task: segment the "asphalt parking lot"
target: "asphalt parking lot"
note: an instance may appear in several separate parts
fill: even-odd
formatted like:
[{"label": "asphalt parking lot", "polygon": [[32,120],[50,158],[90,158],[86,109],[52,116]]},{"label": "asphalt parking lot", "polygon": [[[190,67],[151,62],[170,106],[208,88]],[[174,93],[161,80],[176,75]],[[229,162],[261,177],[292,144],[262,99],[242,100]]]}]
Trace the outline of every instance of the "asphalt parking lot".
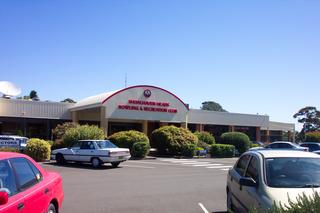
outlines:
[{"label": "asphalt parking lot", "polygon": [[92,169],[90,165],[70,163],[64,166],[59,166],[54,163],[46,163],[42,165],[45,169],[57,171],[61,174],[64,182],[64,189],[65,197],[61,213],[83,212],[98,213],[114,212],[119,213],[157,213],[172,212],[176,213],[180,212],[187,213],[221,213],[226,212],[226,195],[225,190],[227,169],[234,164],[237,158],[227,159],[187,159],[157,158],[159,159],[141,160],[131,160],[120,164],[119,168],[113,168],[107,164],[99,169]]}]

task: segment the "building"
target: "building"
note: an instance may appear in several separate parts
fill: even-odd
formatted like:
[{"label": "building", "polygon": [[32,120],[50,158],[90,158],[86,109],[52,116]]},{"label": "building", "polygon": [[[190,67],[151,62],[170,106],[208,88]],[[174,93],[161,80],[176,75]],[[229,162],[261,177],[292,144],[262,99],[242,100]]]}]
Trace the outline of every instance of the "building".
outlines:
[{"label": "building", "polygon": [[[38,137],[51,140],[52,136],[51,130],[58,124],[72,121],[76,123],[97,125],[104,129],[107,136],[119,131],[133,129],[143,132],[148,135],[154,130],[162,126],[171,125],[190,129],[192,131],[207,131],[212,133],[218,142],[222,132],[238,131],[246,133],[252,141],[259,141],[268,142],[278,140],[294,140],[293,133],[295,129],[294,124],[275,122],[269,121],[269,117],[265,115],[259,115],[208,111],[195,109],[191,109],[178,97],[174,94],[164,89],[158,87],[146,85],[138,85],[111,92],[104,93],[86,98],[74,104],[66,103],[34,101],[10,99],[0,99],[0,134],[22,134],[28,137]],[[286,134],[286,138],[282,137]]]}]

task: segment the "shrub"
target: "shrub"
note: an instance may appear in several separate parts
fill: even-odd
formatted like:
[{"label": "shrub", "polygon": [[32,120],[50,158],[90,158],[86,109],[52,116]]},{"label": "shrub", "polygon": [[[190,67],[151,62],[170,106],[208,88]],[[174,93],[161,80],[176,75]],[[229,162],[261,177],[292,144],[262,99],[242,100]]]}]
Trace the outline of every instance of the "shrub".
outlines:
[{"label": "shrub", "polygon": [[215,139],[213,135],[211,133],[203,131],[202,132],[196,131],[198,132],[193,133],[198,137],[199,143],[200,141],[210,145],[215,143]]},{"label": "shrub", "polygon": [[191,157],[192,158],[196,153],[197,146],[194,144],[189,144],[182,147],[182,155],[187,157]]},{"label": "shrub", "polygon": [[79,140],[85,140],[89,139],[96,140],[103,140],[105,137],[104,131],[98,127],[93,125],[76,125],[78,126],[68,129],[67,130],[63,136],[62,141],[63,139],[63,141],[62,145],[65,147],[69,147]]},{"label": "shrub", "polygon": [[131,131],[123,131],[115,133],[108,138],[109,140],[119,147],[125,148],[129,148],[131,152],[132,150],[132,148],[135,143],[139,142],[143,142],[149,144],[149,140],[147,136],[144,133],[133,130],[129,130]]},{"label": "shrub", "polygon": [[196,146],[198,142],[198,138],[192,133],[188,130],[183,128],[179,128],[174,126],[165,126],[160,128],[153,131],[151,137],[152,143],[157,149],[159,153],[159,154],[180,155],[187,154],[188,150],[190,151],[190,147],[185,147],[190,145],[194,145]]},{"label": "shrub", "polygon": [[235,147],[238,151],[241,154],[248,150],[250,147],[251,142],[250,141],[249,137],[245,134],[240,132],[229,132],[221,135],[221,144],[227,144],[234,145]]},{"label": "shrub", "polygon": [[70,122],[66,122],[62,124],[58,124],[55,129],[52,130],[52,133],[56,139],[62,139],[65,133],[68,129],[77,127],[78,125],[74,123]]},{"label": "shrub", "polygon": [[258,144],[250,143],[250,148],[260,147],[260,145]]},{"label": "shrub", "polygon": [[19,149],[11,147],[2,147],[1,149],[0,147],[0,152],[18,152],[16,153],[20,152]]},{"label": "shrub", "polygon": [[320,142],[320,132],[309,132],[305,134],[306,139],[305,140],[305,141],[310,142]]},{"label": "shrub", "polygon": [[233,157],[235,153],[235,146],[226,144],[212,144],[210,150],[211,157]]},{"label": "shrub", "polygon": [[133,144],[132,151],[132,156],[135,158],[144,158],[149,152],[150,148],[150,144],[146,142],[137,142]]},{"label": "shrub", "polygon": [[43,161],[49,159],[50,159],[50,151],[51,153],[50,145],[47,141],[35,138],[31,138],[33,139],[30,139],[26,146],[25,153],[35,160],[36,161]]}]

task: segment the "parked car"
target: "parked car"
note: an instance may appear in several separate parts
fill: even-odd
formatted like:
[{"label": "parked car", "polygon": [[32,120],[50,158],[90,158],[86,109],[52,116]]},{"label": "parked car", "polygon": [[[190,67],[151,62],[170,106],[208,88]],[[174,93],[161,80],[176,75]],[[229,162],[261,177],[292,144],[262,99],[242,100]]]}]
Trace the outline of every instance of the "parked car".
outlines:
[{"label": "parked car", "polygon": [[57,164],[62,164],[68,161],[81,162],[90,162],[95,169],[104,163],[111,163],[112,167],[117,167],[120,163],[126,161],[131,157],[129,149],[125,148],[119,148],[108,140],[80,140],[71,147],[69,148],[65,148],[53,150],[51,154],[51,159],[56,160]]},{"label": "parked car", "polygon": [[11,135],[0,135],[0,148],[5,147],[15,148],[20,150],[24,150],[26,147],[28,140],[28,138],[19,136]]},{"label": "parked car", "polygon": [[63,201],[64,195],[61,176],[57,173],[44,171],[34,160],[27,156],[19,153],[0,152],[0,213],[18,213],[22,212],[27,213],[57,213],[61,207]]},{"label": "parked car", "polygon": [[297,144],[291,142],[283,141],[278,141],[271,143],[263,147],[255,147],[248,150],[252,150],[269,149],[284,149],[300,151],[308,151],[308,148],[306,147],[302,147]]},{"label": "parked car", "polygon": [[320,192],[320,156],[311,152],[299,151],[294,152],[287,150],[274,150],[260,149],[262,150],[249,151],[245,153],[239,158],[234,167],[229,170],[227,178],[227,206],[229,210],[242,213],[247,212],[252,208],[256,208],[260,212],[264,212],[272,207],[273,203],[285,205],[289,203],[288,198],[295,203],[297,196],[304,193],[308,196],[313,194],[315,191]]},{"label": "parked car", "polygon": [[320,154],[320,143],[314,142],[303,142],[305,143],[301,143],[300,146],[303,147],[307,147],[310,152],[313,152],[317,154]]}]

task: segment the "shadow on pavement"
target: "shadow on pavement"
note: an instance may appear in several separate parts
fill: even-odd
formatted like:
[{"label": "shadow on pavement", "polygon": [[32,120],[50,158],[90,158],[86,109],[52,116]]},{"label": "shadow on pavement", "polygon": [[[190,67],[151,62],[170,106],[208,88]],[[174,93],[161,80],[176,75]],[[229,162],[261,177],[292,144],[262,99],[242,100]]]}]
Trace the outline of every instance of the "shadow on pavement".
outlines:
[{"label": "shadow on pavement", "polygon": [[228,213],[228,211],[213,211],[215,212],[211,212],[214,213]]},{"label": "shadow on pavement", "polygon": [[120,166],[115,168],[110,165],[102,165],[98,168],[93,168],[91,164],[87,163],[66,163],[62,165],[58,165],[57,163],[53,162],[47,162],[42,164],[47,165],[48,165],[56,167],[72,168],[79,169],[102,170],[106,170],[117,169],[122,168],[120,164]]}]

